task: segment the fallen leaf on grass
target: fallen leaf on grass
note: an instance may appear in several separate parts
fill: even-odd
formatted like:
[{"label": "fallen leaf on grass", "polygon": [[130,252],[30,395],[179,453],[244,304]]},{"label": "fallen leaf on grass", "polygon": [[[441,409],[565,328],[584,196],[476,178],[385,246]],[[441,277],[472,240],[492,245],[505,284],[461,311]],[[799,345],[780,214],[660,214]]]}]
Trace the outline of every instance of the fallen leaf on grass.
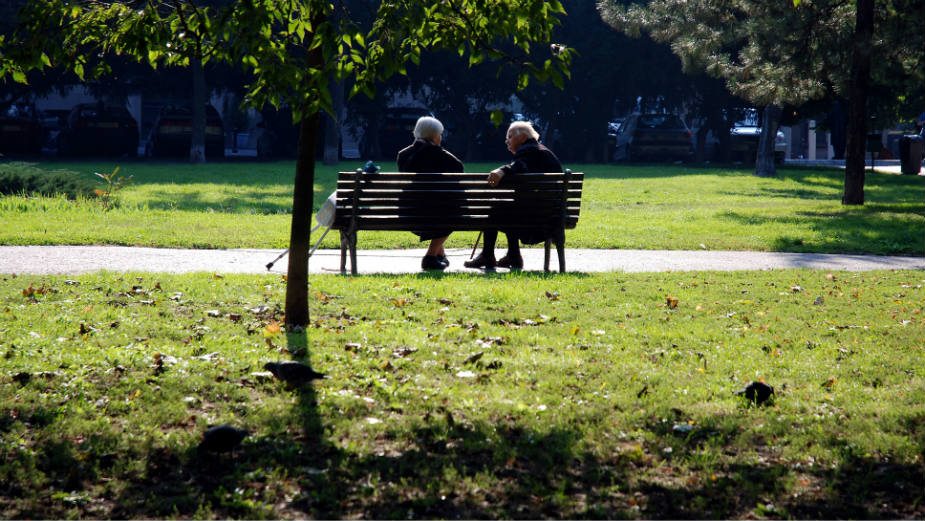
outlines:
[{"label": "fallen leaf on grass", "polygon": [[555,301],[559,300],[559,292],[555,291],[551,292],[546,290],[545,294],[547,298],[551,301]]},{"label": "fallen leaf on grass", "polygon": [[675,309],[678,307],[679,303],[679,299],[675,297],[671,296],[667,296],[666,299],[666,306],[670,309]]},{"label": "fallen leaf on grass", "polygon": [[264,336],[267,338],[271,338],[276,336],[281,333],[281,327],[279,323],[275,321],[268,324],[264,329]]},{"label": "fallen leaf on grass", "polygon": [[412,354],[418,349],[406,346],[397,348],[393,352],[393,356],[396,358],[403,358],[408,356]]},{"label": "fallen leaf on grass", "polygon": [[463,363],[465,364],[469,364],[477,362],[477,361],[483,357],[484,353],[484,352],[479,351],[481,352],[478,352],[474,353],[466,358]]}]

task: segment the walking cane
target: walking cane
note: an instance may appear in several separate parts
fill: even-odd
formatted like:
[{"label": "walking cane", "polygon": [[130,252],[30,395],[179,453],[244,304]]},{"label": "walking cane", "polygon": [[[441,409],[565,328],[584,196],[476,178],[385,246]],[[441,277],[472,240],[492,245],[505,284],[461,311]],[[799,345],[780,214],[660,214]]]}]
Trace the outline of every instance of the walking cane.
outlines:
[{"label": "walking cane", "polygon": [[[308,254],[309,257],[316,251],[321,242],[330,230],[331,228],[329,225],[324,231],[321,236],[310,250]],[[266,265],[267,271],[271,270],[274,264],[289,252],[289,248],[284,251],[278,257]],[[320,223],[311,229],[310,233],[318,229],[321,225]]]},{"label": "walking cane", "polygon": [[473,257],[474,259],[475,252],[476,250],[482,235],[482,231],[479,231],[477,238],[473,246],[472,253],[471,251],[470,257],[470,261]]}]

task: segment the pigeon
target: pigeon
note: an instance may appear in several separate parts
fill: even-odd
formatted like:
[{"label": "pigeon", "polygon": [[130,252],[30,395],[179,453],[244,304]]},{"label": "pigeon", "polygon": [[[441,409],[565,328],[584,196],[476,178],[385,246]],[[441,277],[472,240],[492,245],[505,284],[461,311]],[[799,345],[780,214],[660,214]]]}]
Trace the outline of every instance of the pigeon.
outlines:
[{"label": "pigeon", "polygon": [[269,362],[264,365],[264,369],[270,372],[277,378],[291,385],[298,386],[307,384],[314,380],[326,378],[326,375],[317,372],[304,363],[292,361],[285,361],[283,362]]},{"label": "pigeon", "polygon": [[757,405],[762,405],[774,396],[774,388],[768,385],[763,382],[753,381],[744,388],[736,392],[736,394],[744,396],[747,400],[756,404]]},{"label": "pigeon", "polygon": [[241,443],[249,434],[246,430],[237,428],[227,424],[222,424],[208,429],[203,433],[203,438],[198,447],[201,451],[214,453],[229,452],[238,447]]}]

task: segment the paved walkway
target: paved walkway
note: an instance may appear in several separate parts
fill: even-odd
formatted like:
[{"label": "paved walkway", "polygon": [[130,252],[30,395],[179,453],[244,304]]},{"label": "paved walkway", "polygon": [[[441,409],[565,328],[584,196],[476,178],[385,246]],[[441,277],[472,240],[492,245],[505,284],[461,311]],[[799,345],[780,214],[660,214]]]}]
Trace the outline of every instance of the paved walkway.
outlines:
[{"label": "paved walkway", "polygon": [[[205,250],[99,246],[0,246],[0,274],[77,274],[104,270],[124,272],[162,272],[267,273],[266,264],[278,256],[281,250],[240,249],[228,250]],[[721,271],[799,268],[858,271],[884,269],[908,269],[925,270],[925,257],[813,254],[765,252],[716,251],[607,250],[569,249],[565,252],[569,272],[603,272],[608,271],[641,272],[717,270]],[[358,252],[358,273],[414,273],[420,271],[420,262],[424,249],[406,250],[367,250]],[[311,273],[335,273],[339,271],[339,250],[319,250],[310,260]],[[468,249],[447,250],[452,266],[446,271],[479,273],[461,266],[472,251]],[[529,271],[542,271],[543,249],[524,249],[525,269]],[[286,273],[288,255],[273,265],[271,273]],[[555,271],[558,267],[554,250],[550,267]]]}]

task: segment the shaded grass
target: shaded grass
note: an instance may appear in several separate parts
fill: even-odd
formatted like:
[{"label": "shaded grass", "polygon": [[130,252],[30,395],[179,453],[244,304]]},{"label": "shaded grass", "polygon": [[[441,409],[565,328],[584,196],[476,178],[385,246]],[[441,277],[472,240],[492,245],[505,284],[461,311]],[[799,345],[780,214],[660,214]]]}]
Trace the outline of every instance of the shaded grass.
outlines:
[{"label": "shaded grass", "polygon": [[[867,205],[857,207],[840,205],[844,173],[834,169],[780,169],[778,179],[757,178],[747,169],[681,166],[568,165],[587,174],[579,226],[567,234],[569,247],[591,248],[740,250],[925,255],[925,178],[871,173],[866,182]],[[98,201],[10,197],[0,198],[0,219],[9,224],[0,231],[1,244],[106,244],[210,248],[285,248],[288,242],[293,163],[214,163],[203,165],[137,162],[121,165],[123,174],[135,176],[132,184],[117,195],[117,207],[104,212]],[[360,232],[361,249],[419,247],[416,238],[409,233]],[[316,166],[315,209],[333,189],[337,170],[360,166],[344,163],[336,167]],[[41,168],[69,169],[80,172],[111,171],[113,164],[87,163],[42,163]],[[447,246],[458,248],[472,244],[475,233],[453,233]],[[337,234],[331,234],[321,245],[327,248],[339,247]],[[497,165],[469,164],[467,171],[486,171]]]},{"label": "shaded grass", "polygon": [[[0,484],[0,510],[6,518],[104,517],[320,518],[632,518],[923,517],[925,481],[925,381],[925,280],[920,272],[825,272],[785,270],[754,273],[414,275],[410,276],[312,277],[311,326],[306,332],[276,332],[285,283],[278,276],[146,275],[97,274],[78,277],[0,277]],[[259,374],[264,361],[292,358],[305,360],[332,377],[305,389],[287,389]],[[232,455],[204,456],[194,449],[205,427],[226,422],[247,428],[252,434]],[[777,388],[772,405],[754,408],[733,394],[746,383],[760,378]]]}]

